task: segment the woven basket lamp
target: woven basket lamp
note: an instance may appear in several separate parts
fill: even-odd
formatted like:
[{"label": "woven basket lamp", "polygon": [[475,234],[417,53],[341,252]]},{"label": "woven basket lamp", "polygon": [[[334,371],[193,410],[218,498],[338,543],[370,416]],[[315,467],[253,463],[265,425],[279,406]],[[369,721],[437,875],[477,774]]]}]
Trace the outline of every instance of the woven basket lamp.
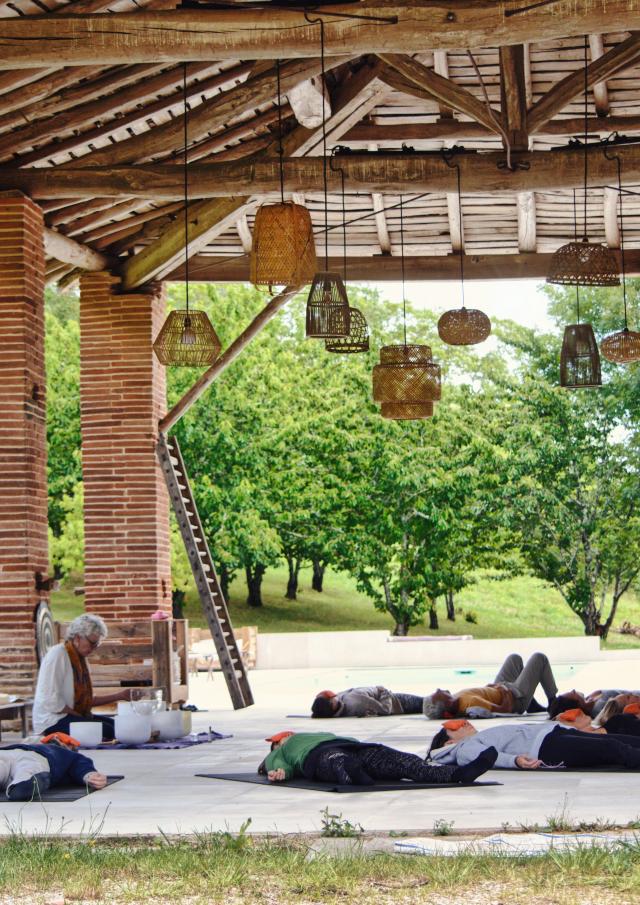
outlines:
[{"label": "woven basket lamp", "polygon": [[462,308],[449,310],[443,313],[439,319],[437,327],[440,338],[449,345],[456,346],[464,346],[477,344],[483,342],[491,334],[491,322],[488,316],[480,310],[463,307]]},{"label": "woven basket lamp", "polygon": [[306,311],[306,337],[311,338],[320,338],[329,339],[349,336],[351,323],[349,302],[342,277],[338,274],[324,271],[316,273],[308,297]]},{"label": "woven basket lamp", "polygon": [[373,399],[381,404],[381,415],[386,418],[397,420],[414,420],[432,417],[434,409],[433,403],[441,398],[441,367],[433,361],[430,347],[425,345],[390,345],[380,349],[380,363],[373,367]]},{"label": "woven basket lamp", "polygon": [[325,348],[328,352],[340,354],[354,354],[368,352],[370,347],[368,324],[363,314],[356,308],[350,307],[350,325],[349,334],[344,337],[336,337],[325,340]]},{"label": "woven basket lamp", "polygon": [[572,389],[595,387],[602,386],[599,351],[592,326],[587,323],[580,323],[565,326],[560,358],[560,386]]},{"label": "woven basket lamp", "polygon": [[316,251],[309,211],[304,206],[290,202],[263,204],[256,212],[250,261],[250,282],[256,286],[292,285],[311,282],[317,269]]},{"label": "woven basket lamp", "polygon": [[618,262],[613,252],[605,246],[595,243],[590,243],[586,236],[580,242],[570,242],[562,246],[553,254],[550,268],[546,279],[547,283],[563,285],[596,286],[615,286],[620,285]]},{"label": "woven basket lamp", "polygon": [[602,355],[608,360],[614,363],[623,364],[634,362],[640,360],[640,333],[630,330],[626,326],[624,329],[615,333],[611,334],[601,341],[600,348]]},{"label": "woven basket lamp", "polygon": [[199,367],[212,364],[221,351],[221,343],[206,313],[198,310],[176,310],[170,312],[153,345],[154,352],[161,363],[167,365]]}]

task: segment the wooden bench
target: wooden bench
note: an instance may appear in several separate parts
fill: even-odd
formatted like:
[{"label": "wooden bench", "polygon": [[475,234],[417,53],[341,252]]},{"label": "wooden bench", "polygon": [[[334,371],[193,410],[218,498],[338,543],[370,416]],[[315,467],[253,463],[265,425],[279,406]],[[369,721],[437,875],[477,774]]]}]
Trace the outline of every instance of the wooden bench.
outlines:
[{"label": "wooden bench", "polygon": [[21,721],[21,732],[23,739],[29,735],[28,719],[33,703],[32,699],[7,702],[9,703],[0,704],[0,741],[2,738],[2,731],[1,727],[2,721]]},{"label": "wooden bench", "polygon": [[[94,691],[98,694],[109,694],[128,687],[150,686],[162,688],[165,702],[171,707],[176,707],[188,698],[188,657],[187,642],[188,622],[184,620],[147,620],[136,621],[106,620],[108,637],[88,659]],[[57,640],[64,640],[68,623],[55,623]]]}]

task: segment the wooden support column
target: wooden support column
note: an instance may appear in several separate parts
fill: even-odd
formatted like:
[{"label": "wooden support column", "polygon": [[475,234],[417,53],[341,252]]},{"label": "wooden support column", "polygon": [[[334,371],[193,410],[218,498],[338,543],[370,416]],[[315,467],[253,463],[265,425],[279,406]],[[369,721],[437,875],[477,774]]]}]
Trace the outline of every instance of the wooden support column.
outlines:
[{"label": "wooden support column", "polygon": [[44,279],[43,219],[41,210],[29,199],[17,192],[1,192],[0,197],[0,396],[2,423],[0,430],[0,607],[0,687],[2,691],[27,695],[32,692],[36,671],[34,614],[40,600],[48,595],[37,589],[38,573],[44,579],[48,569],[46,433],[45,416],[44,311]]},{"label": "wooden support column", "polygon": [[525,54],[523,44],[499,48],[500,69],[501,105],[503,124],[513,151],[526,151],[528,147],[526,89],[525,70]]},{"label": "wooden support column", "polygon": [[81,410],[85,537],[85,609],[111,619],[144,618],[159,608],[171,612],[171,585],[169,551],[169,512],[166,486],[154,453],[158,419],[166,409],[165,371],[155,358],[151,345],[165,317],[164,294],[158,285],[141,294],[118,294],[118,279],[105,272],[84,275],[81,279]]}]

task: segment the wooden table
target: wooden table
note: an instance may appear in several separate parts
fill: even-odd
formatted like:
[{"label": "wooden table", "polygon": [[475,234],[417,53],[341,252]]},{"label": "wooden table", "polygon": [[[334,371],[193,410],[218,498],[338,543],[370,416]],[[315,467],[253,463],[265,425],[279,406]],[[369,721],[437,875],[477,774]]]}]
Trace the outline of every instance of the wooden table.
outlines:
[{"label": "wooden table", "polygon": [[1,729],[3,720],[16,719],[21,719],[22,737],[28,736],[28,715],[34,702],[31,698],[26,700],[21,700],[4,704],[0,704],[0,741],[2,738],[2,733]]}]

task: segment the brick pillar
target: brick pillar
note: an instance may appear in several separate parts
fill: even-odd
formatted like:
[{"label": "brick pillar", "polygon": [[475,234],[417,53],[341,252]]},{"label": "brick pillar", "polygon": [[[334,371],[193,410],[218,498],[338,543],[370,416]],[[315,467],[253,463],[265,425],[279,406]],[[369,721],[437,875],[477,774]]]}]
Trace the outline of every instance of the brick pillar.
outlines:
[{"label": "brick pillar", "polygon": [[152,342],[165,316],[165,301],[161,285],[146,293],[117,295],[118,279],[103,271],[81,277],[80,325],[81,329],[81,411],[85,541],[85,608],[109,619],[144,618],[159,608],[171,612],[171,589],[169,547],[169,506],[166,488],[154,451],[158,420],[166,410],[165,371],[153,355]]},{"label": "brick pillar", "polygon": [[31,693],[36,670],[34,613],[39,601],[47,596],[36,590],[36,572],[46,576],[48,568],[44,337],[44,272],[43,219],[41,209],[18,191],[0,192],[0,385],[0,578],[0,690],[23,694]]}]

